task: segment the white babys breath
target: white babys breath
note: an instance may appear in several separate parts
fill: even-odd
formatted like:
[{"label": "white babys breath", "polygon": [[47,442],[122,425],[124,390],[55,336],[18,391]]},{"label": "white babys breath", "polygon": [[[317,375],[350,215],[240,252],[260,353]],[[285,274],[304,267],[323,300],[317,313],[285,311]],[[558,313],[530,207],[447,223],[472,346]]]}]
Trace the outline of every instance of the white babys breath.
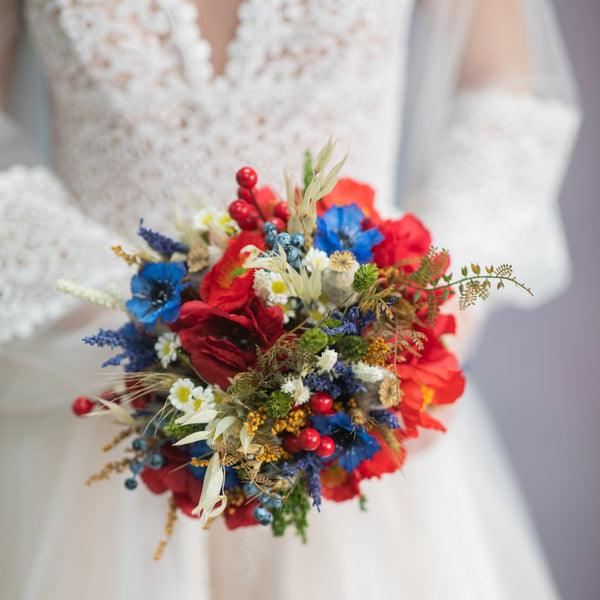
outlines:
[{"label": "white babys breath", "polygon": [[370,365],[362,361],[359,361],[351,364],[354,375],[358,380],[369,383],[377,382],[382,380],[389,374],[388,370],[382,367]]},{"label": "white babys breath", "polygon": [[310,389],[304,385],[300,377],[289,377],[281,386],[281,391],[290,394],[294,399],[294,403],[300,405],[308,402],[310,395]]},{"label": "white babys breath", "polygon": [[316,365],[316,370],[318,374],[322,374],[331,371],[336,363],[338,358],[338,354],[335,350],[331,349],[325,349],[318,358]]},{"label": "white babys breath", "polygon": [[258,297],[269,306],[280,304],[286,304],[289,297],[289,293],[286,285],[281,275],[264,269],[259,269],[255,271],[254,283],[253,286]]},{"label": "white babys breath", "polygon": [[183,378],[177,380],[170,388],[168,399],[175,408],[184,412],[189,413],[201,410],[214,402],[214,395],[212,391],[209,387],[195,386],[193,382],[187,378]]},{"label": "white babys breath", "polygon": [[159,336],[154,347],[163,367],[166,368],[170,362],[174,362],[177,358],[177,349],[181,347],[181,343],[178,335],[172,331]]},{"label": "white babys breath", "polygon": [[329,265],[329,257],[324,251],[316,249],[315,247],[311,247],[306,254],[302,262],[306,269],[312,272],[321,272],[325,270]]}]

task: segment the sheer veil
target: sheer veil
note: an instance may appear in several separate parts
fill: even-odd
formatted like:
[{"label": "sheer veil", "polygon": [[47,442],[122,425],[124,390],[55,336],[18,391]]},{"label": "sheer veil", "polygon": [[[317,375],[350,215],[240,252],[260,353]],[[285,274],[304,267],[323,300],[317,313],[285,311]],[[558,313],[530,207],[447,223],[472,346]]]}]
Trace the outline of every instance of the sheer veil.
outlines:
[{"label": "sheer veil", "polygon": [[[415,13],[405,115],[405,129],[400,159],[399,184],[403,206],[422,216],[434,232],[434,243],[452,250],[455,268],[474,258],[497,265],[499,260],[512,263],[516,271],[534,290],[534,300],[511,289],[495,298],[494,302],[509,302],[531,308],[558,292],[568,283],[569,263],[558,203],[560,187],[581,118],[577,89],[551,5],[548,0],[511,0],[505,4],[515,6],[521,31],[513,37],[522,39],[526,48],[521,67],[491,69],[481,80],[469,81],[461,73],[470,28],[477,9],[478,0],[427,0]],[[499,37],[490,34],[489,41],[479,42],[478,50],[493,55],[504,51],[503,47],[493,48]],[[495,28],[493,7],[485,26]],[[495,1],[480,5],[503,5]],[[507,39],[508,49],[513,40]]]}]

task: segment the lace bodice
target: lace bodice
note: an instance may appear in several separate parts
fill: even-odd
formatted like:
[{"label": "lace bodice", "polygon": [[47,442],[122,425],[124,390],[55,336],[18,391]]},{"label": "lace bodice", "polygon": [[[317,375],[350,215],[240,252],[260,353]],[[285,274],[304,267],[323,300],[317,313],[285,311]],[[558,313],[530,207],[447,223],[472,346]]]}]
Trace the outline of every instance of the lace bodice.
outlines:
[{"label": "lace bodice", "polygon": [[[0,314],[0,339],[30,334],[35,326],[61,314],[70,304],[52,290],[53,282],[61,276],[92,284],[112,273],[106,264],[90,269],[90,256],[105,256],[111,231],[131,238],[141,216],[149,226],[164,228],[172,202],[184,191],[203,204],[227,205],[235,195],[234,172],[245,163],[254,166],[263,182],[283,191],[283,173],[300,174],[303,150],[320,148],[329,136],[337,137],[340,154],[350,151],[345,174],[375,186],[379,206],[388,212],[395,204],[395,176],[413,0],[243,0],[236,34],[229,46],[225,74],[215,77],[210,60],[210,46],[200,32],[195,5],[187,0],[27,0],[27,14],[47,75],[51,96],[53,174],[47,171],[29,172],[18,168],[0,175],[0,219],[13,243],[3,245],[0,254],[0,282],[3,295]],[[534,154],[545,151],[538,134],[552,123],[554,112],[538,118],[533,133],[525,136]],[[461,182],[473,195],[486,194],[486,189]],[[436,210],[436,202],[422,204],[421,216]],[[525,110],[518,116],[525,130],[531,120]],[[45,214],[43,226],[31,217],[37,214]],[[557,150],[564,160],[568,154],[568,145]],[[20,266],[15,280],[14,263]],[[516,127],[511,113],[510,128]]]},{"label": "lace bodice", "polygon": [[238,30],[229,48],[225,75],[214,78],[209,58],[210,47],[199,31],[195,6],[187,0],[141,0],[118,2],[94,1],[30,0],[29,15],[50,78],[53,106],[56,169],[86,212],[104,222],[133,228],[141,216],[160,218],[182,187],[204,202],[227,205],[236,192],[232,174],[243,164],[253,164],[263,181],[281,187],[284,170],[299,172],[303,149],[320,147],[330,134],[341,139],[340,148],[353,149],[348,171],[376,185],[382,195],[389,199],[397,139],[404,35],[410,16],[411,0],[344,1],[248,0],[240,6]]}]

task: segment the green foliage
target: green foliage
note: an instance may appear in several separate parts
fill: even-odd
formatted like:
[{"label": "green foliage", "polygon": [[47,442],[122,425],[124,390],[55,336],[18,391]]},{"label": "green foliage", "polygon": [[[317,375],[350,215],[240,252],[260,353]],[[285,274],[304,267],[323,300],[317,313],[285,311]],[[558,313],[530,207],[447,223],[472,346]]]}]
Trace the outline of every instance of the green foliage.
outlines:
[{"label": "green foliage", "polygon": [[352,284],[352,289],[357,293],[362,293],[367,291],[371,286],[375,284],[378,278],[378,268],[373,264],[363,264],[358,269],[354,276]]},{"label": "green foliage", "polygon": [[185,437],[190,434],[203,430],[204,426],[195,424],[189,425],[178,425],[173,418],[170,422],[163,426],[163,431],[166,436],[174,439],[179,440]]},{"label": "green foliage", "polygon": [[306,190],[312,181],[314,175],[312,161],[312,157],[310,151],[306,150],[304,154],[305,161],[304,164],[304,190]]},{"label": "green foliage", "polygon": [[336,344],[335,348],[342,357],[347,360],[354,361],[362,359],[368,348],[368,342],[363,337],[354,335],[343,336]]},{"label": "green foliage", "polygon": [[293,525],[296,530],[296,534],[300,536],[305,544],[307,540],[306,535],[306,529],[308,526],[306,516],[310,508],[310,503],[305,482],[299,478],[288,496],[279,509],[272,510],[273,517],[273,521],[271,525],[274,536],[283,536],[288,526]]},{"label": "green foliage", "polygon": [[366,512],[367,510],[366,503],[367,505],[367,499],[365,495],[364,494],[359,497],[359,507],[360,511]]},{"label": "green foliage", "polygon": [[266,411],[269,416],[276,418],[286,415],[290,411],[293,401],[293,397],[289,394],[278,390],[274,390],[270,395],[265,404]]},{"label": "green foliage", "polygon": [[321,351],[328,343],[328,337],[326,333],[320,329],[307,329],[301,336],[299,340],[299,345],[308,352],[315,354]]}]

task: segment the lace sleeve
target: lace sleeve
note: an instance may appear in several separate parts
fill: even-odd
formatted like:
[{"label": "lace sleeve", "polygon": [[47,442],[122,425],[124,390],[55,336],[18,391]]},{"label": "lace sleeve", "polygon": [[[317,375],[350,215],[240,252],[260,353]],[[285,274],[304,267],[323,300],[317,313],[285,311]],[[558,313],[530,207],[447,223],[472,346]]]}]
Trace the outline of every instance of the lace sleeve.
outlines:
[{"label": "lace sleeve", "polygon": [[[516,95],[498,90],[461,93],[457,98],[448,129],[436,150],[433,166],[420,194],[419,209],[431,229],[436,244],[451,249],[455,269],[472,261],[497,265],[499,260],[513,265],[519,278],[532,288],[535,301],[542,301],[562,291],[569,278],[569,261],[557,198],[578,124],[577,114],[562,102],[542,99],[526,95]],[[537,304],[520,290],[509,287],[494,298],[524,306]]]},{"label": "lace sleeve", "polygon": [[15,166],[0,173],[0,222],[1,226],[0,259],[0,342],[5,342],[15,337],[29,337],[39,326],[48,325],[65,314],[77,302],[54,290],[57,278],[69,278],[88,286],[103,286],[112,279],[120,277],[122,273],[110,250],[112,234],[106,228],[86,216],[69,202],[69,194],[46,167]]},{"label": "lace sleeve", "polygon": [[[569,279],[569,257],[561,223],[558,195],[580,120],[575,89],[549,4],[544,0],[511,0],[480,3],[465,0],[432,0],[428,5],[431,10],[420,26],[422,47],[408,116],[409,130],[405,176],[408,207],[421,216],[433,232],[435,245],[449,248],[455,270],[472,261],[488,264],[511,263],[516,273],[534,291],[534,299],[512,287],[494,295],[486,308],[504,303],[533,307],[563,290]],[[478,12],[484,13],[472,35]],[[500,28],[505,27],[503,34],[483,28]]]}]

